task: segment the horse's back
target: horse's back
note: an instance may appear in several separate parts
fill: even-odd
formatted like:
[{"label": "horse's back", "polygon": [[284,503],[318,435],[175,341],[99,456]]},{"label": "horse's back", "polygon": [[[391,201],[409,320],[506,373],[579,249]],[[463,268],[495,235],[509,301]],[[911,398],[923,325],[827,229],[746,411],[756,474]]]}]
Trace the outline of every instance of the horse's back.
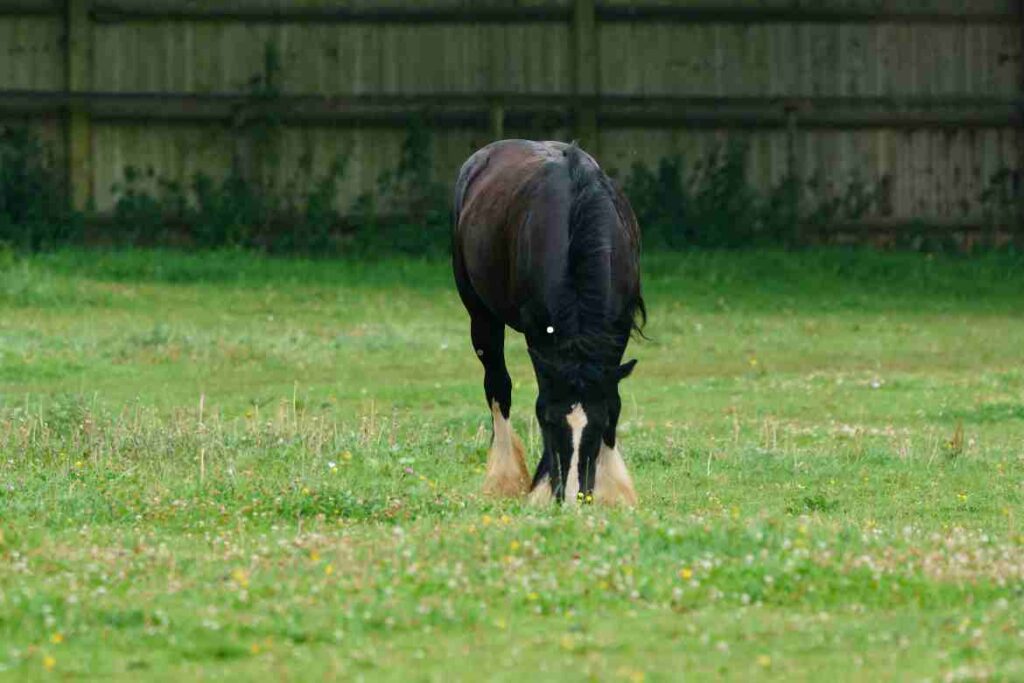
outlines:
[{"label": "horse's back", "polygon": [[[522,329],[524,307],[529,301],[539,317],[558,317],[558,309],[564,308],[566,284],[570,277],[571,216],[574,206],[573,168],[588,174],[604,175],[594,159],[574,145],[554,141],[502,140],[480,149],[463,164],[456,184],[453,246],[457,279],[463,278],[462,288],[469,285],[480,301],[505,322],[516,329]],[[607,256],[595,255],[607,262],[609,258],[630,269],[633,259],[629,236],[609,234],[602,251],[609,250]],[[611,275],[602,272],[598,279],[606,279]]]},{"label": "horse's back", "polygon": [[[536,172],[537,168],[545,164],[557,164],[564,163],[566,151],[570,145],[557,141],[535,141],[520,139],[509,139],[491,143],[473,153],[461,167],[456,184],[454,204],[457,218],[461,217],[468,201],[483,194],[488,194],[488,203],[493,203],[490,193],[497,192],[507,195],[516,189]],[[482,190],[486,187],[488,192]]]}]

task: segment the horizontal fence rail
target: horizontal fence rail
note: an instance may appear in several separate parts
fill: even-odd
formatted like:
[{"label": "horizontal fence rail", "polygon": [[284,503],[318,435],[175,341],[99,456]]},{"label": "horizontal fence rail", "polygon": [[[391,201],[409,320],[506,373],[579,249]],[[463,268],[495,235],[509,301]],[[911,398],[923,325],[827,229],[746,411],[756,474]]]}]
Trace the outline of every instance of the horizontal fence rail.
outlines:
[{"label": "horizontal fence rail", "polygon": [[159,93],[63,92],[0,90],[0,113],[19,115],[53,113],[69,107],[82,108],[97,120],[200,121],[236,121],[271,115],[292,123],[352,122],[404,126],[417,117],[428,122],[486,127],[493,124],[494,107],[500,107],[507,122],[541,117],[569,126],[577,109],[584,107],[595,109],[600,124],[632,126],[645,124],[721,128],[782,128],[794,124],[809,128],[912,128],[1002,127],[1019,123],[1024,115],[1024,97],[986,98],[940,97],[766,97],[562,95],[507,93],[426,93],[355,95],[283,95],[261,98],[239,93]]},{"label": "horizontal fence rail", "polygon": [[[90,11],[91,20],[102,23],[160,20],[164,21],[291,22],[439,23],[520,22],[569,22],[574,9],[569,6],[476,6],[472,4],[442,7],[419,6],[305,7],[300,6],[260,7],[201,7],[194,4],[162,0],[106,3],[96,3]],[[957,11],[942,11],[915,9],[894,9],[904,3],[890,3],[883,9],[859,8],[822,8],[813,3],[796,3],[785,6],[725,6],[721,3],[670,5],[672,4],[595,5],[595,18],[600,21],[630,21],[701,23],[860,23],[997,24],[1017,21],[1020,17],[1013,11],[974,10],[969,5]],[[0,15],[41,16],[58,14],[62,9],[60,3],[3,0],[0,4]]]}]

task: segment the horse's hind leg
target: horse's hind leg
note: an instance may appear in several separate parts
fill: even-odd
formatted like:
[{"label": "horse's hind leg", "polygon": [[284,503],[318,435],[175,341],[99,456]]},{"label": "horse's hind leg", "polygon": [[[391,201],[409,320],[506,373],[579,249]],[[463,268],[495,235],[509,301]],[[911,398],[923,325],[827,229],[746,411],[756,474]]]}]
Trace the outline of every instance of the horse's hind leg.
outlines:
[{"label": "horse's hind leg", "polygon": [[528,492],[530,482],[525,460],[525,449],[510,423],[512,384],[505,362],[504,347],[505,326],[480,299],[471,284],[463,262],[461,251],[456,243],[453,255],[453,269],[458,292],[471,318],[471,336],[474,350],[485,371],[484,386],[486,400],[492,414],[492,440],[488,455],[483,492],[489,495],[514,497]]},{"label": "horse's hind leg", "polygon": [[510,420],[512,382],[507,370],[504,355],[504,324],[487,312],[471,312],[471,332],[474,349],[485,370],[484,388],[487,401],[492,413],[492,441],[488,456],[483,492],[489,495],[513,497],[526,494],[530,481],[525,461],[525,450],[519,438],[513,431]]}]

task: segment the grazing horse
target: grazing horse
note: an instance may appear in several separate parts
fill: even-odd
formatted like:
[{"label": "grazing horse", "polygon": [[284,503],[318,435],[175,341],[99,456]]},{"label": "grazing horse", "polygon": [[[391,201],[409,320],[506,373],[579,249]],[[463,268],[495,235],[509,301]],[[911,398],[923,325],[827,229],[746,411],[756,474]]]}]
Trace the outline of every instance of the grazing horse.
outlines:
[{"label": "grazing horse", "polygon": [[[460,297],[470,316],[472,345],[485,370],[484,389],[493,420],[492,444],[488,456],[484,493],[500,496],[528,495],[531,503],[558,501],[636,505],[636,493],[615,439],[621,406],[618,383],[632,372],[636,360],[620,365],[630,336],[646,318],[639,277],[639,230],[630,204],[592,158],[573,143],[503,140],[479,149],[462,165],[454,191],[453,270]],[[512,384],[504,359],[505,325],[525,335],[539,387],[536,412],[543,438],[543,453],[531,482],[522,445],[510,424]]]}]

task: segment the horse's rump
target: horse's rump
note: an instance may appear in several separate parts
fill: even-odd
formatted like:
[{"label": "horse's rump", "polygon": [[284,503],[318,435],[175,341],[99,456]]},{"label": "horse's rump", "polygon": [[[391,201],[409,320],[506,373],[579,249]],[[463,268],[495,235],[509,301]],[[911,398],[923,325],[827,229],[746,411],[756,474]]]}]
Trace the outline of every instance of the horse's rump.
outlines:
[{"label": "horse's rump", "polygon": [[604,332],[609,325],[642,310],[638,272],[639,231],[628,202],[590,156],[573,144],[512,140],[492,144],[475,153],[463,166],[456,184],[453,248],[475,292],[490,309],[514,329],[556,327],[562,340]]}]

